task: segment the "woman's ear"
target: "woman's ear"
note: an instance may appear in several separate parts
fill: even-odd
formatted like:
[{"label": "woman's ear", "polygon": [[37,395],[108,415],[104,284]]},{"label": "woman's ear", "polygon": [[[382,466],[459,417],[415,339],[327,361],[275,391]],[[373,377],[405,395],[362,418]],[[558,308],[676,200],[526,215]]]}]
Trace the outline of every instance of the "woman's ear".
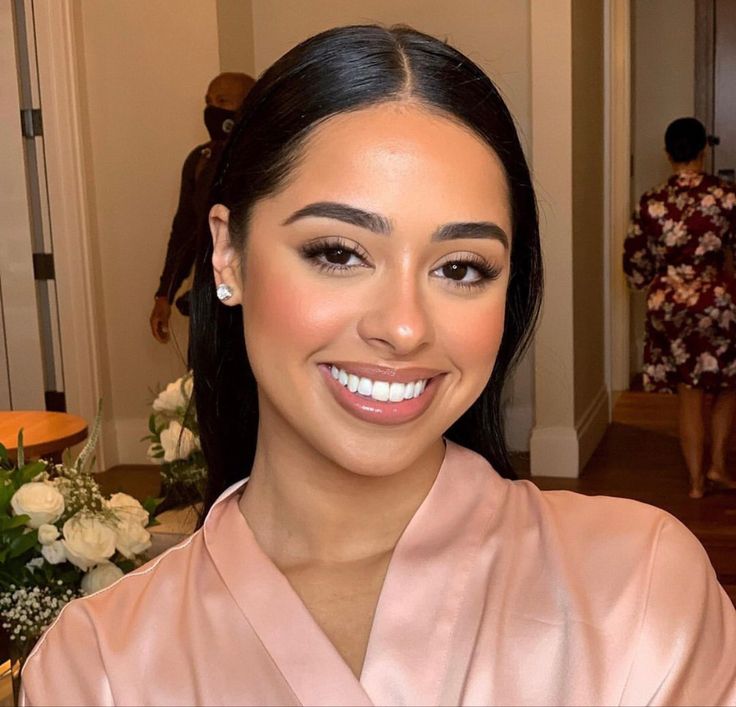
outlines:
[{"label": "woman's ear", "polygon": [[214,272],[215,284],[218,289],[218,296],[225,305],[230,306],[242,304],[242,283],[239,254],[235,250],[231,241],[229,225],[229,209],[221,204],[215,204],[209,212],[209,225],[213,241],[213,247],[212,264]]}]

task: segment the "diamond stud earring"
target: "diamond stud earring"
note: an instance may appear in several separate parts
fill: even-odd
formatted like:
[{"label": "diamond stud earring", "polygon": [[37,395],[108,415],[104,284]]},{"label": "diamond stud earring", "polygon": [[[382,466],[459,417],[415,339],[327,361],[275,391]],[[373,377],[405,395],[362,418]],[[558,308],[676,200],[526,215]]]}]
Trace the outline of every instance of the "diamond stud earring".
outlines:
[{"label": "diamond stud earring", "polygon": [[228,300],[233,296],[233,291],[226,283],[222,283],[217,286],[216,291],[216,295],[221,302],[224,302]]}]

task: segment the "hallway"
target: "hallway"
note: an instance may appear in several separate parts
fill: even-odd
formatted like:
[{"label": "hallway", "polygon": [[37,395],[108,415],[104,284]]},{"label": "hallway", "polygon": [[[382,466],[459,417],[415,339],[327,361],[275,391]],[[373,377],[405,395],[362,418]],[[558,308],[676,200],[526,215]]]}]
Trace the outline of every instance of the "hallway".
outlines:
[{"label": "hallway", "polygon": [[[687,474],[677,439],[677,400],[675,396],[630,392],[625,392],[618,400],[614,410],[612,424],[579,478],[567,479],[548,477],[536,477],[532,480],[542,489],[566,489],[594,495],[598,494],[627,497],[661,507],[681,520],[703,542],[723,586],[736,604],[736,492],[708,493],[701,501],[688,498]],[[736,444],[732,448],[730,471],[733,476],[736,463]]]}]

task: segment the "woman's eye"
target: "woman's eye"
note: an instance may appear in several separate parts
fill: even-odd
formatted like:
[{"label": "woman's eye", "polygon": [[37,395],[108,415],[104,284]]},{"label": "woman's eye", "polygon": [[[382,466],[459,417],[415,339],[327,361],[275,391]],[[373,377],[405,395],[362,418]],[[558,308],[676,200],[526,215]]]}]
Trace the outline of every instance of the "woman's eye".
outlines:
[{"label": "woman's eye", "polygon": [[329,242],[315,241],[305,245],[302,249],[302,256],[316,267],[327,272],[349,272],[355,269],[367,266],[367,255],[358,250],[358,246],[348,245],[338,241]]},{"label": "woman's eye", "polygon": [[[336,247],[323,249],[322,256],[325,261],[331,264],[343,266],[358,264],[359,260],[355,253],[344,248]],[[355,263],[350,261],[354,259]]]},{"label": "woman's eye", "polygon": [[464,281],[467,279],[474,280],[478,279],[477,275],[477,271],[466,263],[460,263],[455,262],[451,263],[448,263],[441,267],[442,274],[445,278],[457,281]]},{"label": "woman's eye", "polygon": [[448,261],[432,272],[433,276],[457,286],[467,288],[479,288],[493,280],[497,279],[501,273],[501,269],[483,260],[475,259]]}]

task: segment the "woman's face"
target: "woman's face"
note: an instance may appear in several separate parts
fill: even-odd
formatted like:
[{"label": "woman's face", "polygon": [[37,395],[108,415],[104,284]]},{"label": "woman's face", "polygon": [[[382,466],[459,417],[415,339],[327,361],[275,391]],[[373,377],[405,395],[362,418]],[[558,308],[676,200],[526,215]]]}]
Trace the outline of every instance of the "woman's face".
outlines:
[{"label": "woman's face", "polygon": [[242,302],[247,352],[258,384],[261,425],[259,443],[306,445],[347,470],[366,475],[386,475],[402,470],[428,451],[479,396],[490,376],[502,335],[510,258],[511,218],[507,183],[498,157],[481,139],[449,119],[412,103],[390,103],[331,118],[310,135],[296,169],[280,192],[254,205],[240,270],[227,270],[235,278],[233,303]]}]

